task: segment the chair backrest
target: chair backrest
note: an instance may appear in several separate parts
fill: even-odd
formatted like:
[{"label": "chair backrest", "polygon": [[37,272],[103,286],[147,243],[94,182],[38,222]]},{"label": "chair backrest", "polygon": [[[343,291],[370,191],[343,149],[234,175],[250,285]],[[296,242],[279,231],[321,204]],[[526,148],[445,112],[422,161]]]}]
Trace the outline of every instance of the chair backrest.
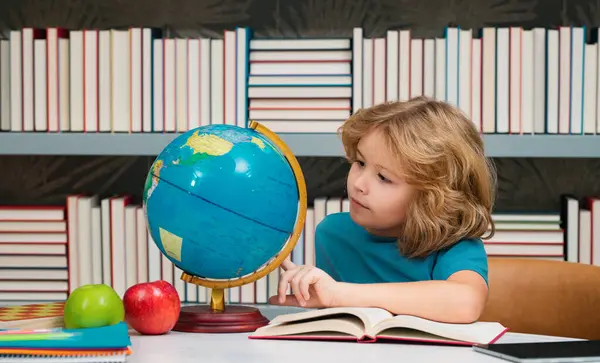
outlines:
[{"label": "chair backrest", "polygon": [[546,260],[513,258],[499,258],[489,257],[489,299],[480,320],[500,322],[514,332],[570,337],[588,339],[600,339],[600,267],[585,264]]}]

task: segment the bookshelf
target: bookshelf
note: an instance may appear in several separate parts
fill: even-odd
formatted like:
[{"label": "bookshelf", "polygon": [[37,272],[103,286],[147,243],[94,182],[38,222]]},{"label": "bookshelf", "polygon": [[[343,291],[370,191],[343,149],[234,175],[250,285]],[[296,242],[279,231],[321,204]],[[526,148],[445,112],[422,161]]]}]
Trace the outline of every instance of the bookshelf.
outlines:
[{"label": "bookshelf", "polygon": [[[558,158],[600,159],[600,70],[600,44],[585,41],[582,28],[484,28],[481,36],[468,29],[449,28],[444,37],[420,38],[408,29],[390,30],[378,36],[365,36],[361,28],[354,28],[351,36],[304,40],[299,39],[253,38],[251,28],[224,29],[221,37],[161,37],[150,28],[110,29],[69,30],[68,38],[60,29],[49,29],[45,37],[38,38],[36,29],[10,30],[9,39],[0,39],[0,73],[4,78],[0,92],[0,138],[0,158],[12,155],[79,156],[155,156],[182,132],[206,123],[245,126],[248,119],[256,120],[278,134],[297,157],[344,157],[344,150],[335,129],[355,111],[384,101],[426,95],[455,104],[470,118],[483,136],[487,156],[497,158],[539,158],[530,165],[550,165],[558,180],[519,180],[526,168],[501,180],[504,199],[521,199],[506,189],[533,190],[540,194],[526,203],[544,203],[559,191],[570,191],[573,185],[563,179],[578,176],[576,169],[553,168]],[[175,286],[184,302],[207,303],[208,290],[185,285],[177,276],[182,273],[157,250],[155,244],[144,232],[143,206],[128,204],[124,219],[111,217],[115,208],[125,209],[125,196],[120,188],[139,190],[144,178],[124,178],[94,195],[94,189],[68,195],[60,221],[92,234],[90,238],[61,229],[70,250],[33,251],[29,254],[53,253],[62,274],[52,276],[70,289],[91,282],[104,282],[122,289],[138,281],[164,279]],[[545,208],[545,216],[514,212],[508,215],[500,234],[489,245],[489,254],[526,256],[593,263],[592,249],[600,240],[591,238],[600,213],[592,217],[593,203],[583,206],[573,197],[566,215],[554,208]],[[349,210],[347,200],[338,197],[345,185],[325,159],[322,167],[311,161],[303,164],[306,180],[324,191],[314,189],[303,240],[291,256],[298,265],[308,261],[314,250],[314,229],[326,214]],[[265,303],[278,281],[274,278],[230,290],[229,303]],[[54,287],[27,274],[32,262],[8,256],[5,260],[25,268],[11,270],[9,278],[35,281],[51,300],[61,300],[68,290]],[[114,247],[97,247],[110,242],[114,231],[125,230],[127,245]],[[582,173],[591,185],[586,189],[577,184],[578,195],[594,195],[592,173]],[[0,301],[11,299],[20,292],[8,291],[12,285],[0,283]],[[541,228],[532,235],[527,232],[532,220]],[[514,241],[543,241],[537,245],[518,245]],[[146,176],[148,161],[141,158],[139,163]],[[9,187],[8,192],[15,194],[21,189]],[[69,266],[67,262],[77,258],[82,260]],[[564,235],[562,224],[570,227]],[[115,286],[113,276],[120,280]]]},{"label": "bookshelf", "polygon": [[[52,133],[9,132],[0,134],[0,155],[127,155],[156,156],[171,141],[177,137],[178,133]],[[585,158],[600,158],[600,136],[592,135],[529,135],[483,134],[487,155],[491,157],[522,157]],[[280,133],[279,135],[297,156],[330,157],[340,157],[345,156],[339,136],[333,133]]]}]

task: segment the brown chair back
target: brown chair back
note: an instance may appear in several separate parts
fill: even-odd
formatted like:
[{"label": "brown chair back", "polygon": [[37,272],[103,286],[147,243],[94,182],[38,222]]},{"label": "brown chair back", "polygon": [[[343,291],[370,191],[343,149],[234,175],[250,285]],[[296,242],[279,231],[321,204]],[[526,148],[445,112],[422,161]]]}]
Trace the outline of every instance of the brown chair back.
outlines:
[{"label": "brown chair back", "polygon": [[591,265],[558,261],[535,259],[489,257],[489,298],[480,321],[497,321],[509,328],[510,332],[515,332],[589,339],[600,339],[600,267]]}]

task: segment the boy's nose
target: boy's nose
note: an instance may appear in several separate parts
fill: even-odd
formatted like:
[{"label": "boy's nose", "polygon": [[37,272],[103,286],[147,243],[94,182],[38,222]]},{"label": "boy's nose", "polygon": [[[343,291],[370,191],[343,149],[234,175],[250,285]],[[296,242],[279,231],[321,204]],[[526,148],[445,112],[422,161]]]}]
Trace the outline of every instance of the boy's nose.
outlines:
[{"label": "boy's nose", "polygon": [[356,190],[357,191],[363,194],[365,194],[367,191],[367,184],[365,179],[364,176],[358,176],[354,181],[354,187]]}]

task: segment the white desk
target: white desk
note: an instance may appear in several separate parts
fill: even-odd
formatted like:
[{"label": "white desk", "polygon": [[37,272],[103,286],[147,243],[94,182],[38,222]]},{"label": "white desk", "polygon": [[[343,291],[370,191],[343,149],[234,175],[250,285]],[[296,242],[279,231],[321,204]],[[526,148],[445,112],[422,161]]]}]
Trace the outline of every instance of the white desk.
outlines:
[{"label": "white desk", "polygon": [[[433,362],[458,363],[501,363],[506,361],[475,352],[469,347],[398,344],[361,344],[350,342],[323,342],[272,340],[256,340],[248,339],[248,333],[228,334],[208,334],[172,332],[162,336],[142,336],[132,333],[133,353],[127,361],[131,363],[218,363],[224,362],[239,363],[305,363],[313,361],[320,362],[346,362],[351,363],[392,362],[429,363]],[[498,342],[513,342],[563,340],[569,340],[564,338],[512,333],[506,333]],[[268,319],[284,312],[296,311],[298,309],[267,306],[258,306]]]}]

